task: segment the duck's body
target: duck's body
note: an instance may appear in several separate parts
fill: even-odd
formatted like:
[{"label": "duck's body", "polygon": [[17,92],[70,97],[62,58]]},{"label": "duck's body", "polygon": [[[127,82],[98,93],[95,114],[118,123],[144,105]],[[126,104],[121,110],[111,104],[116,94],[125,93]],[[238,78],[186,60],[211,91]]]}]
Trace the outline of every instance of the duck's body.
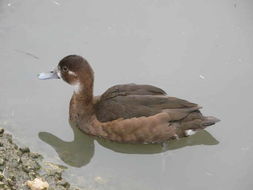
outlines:
[{"label": "duck's body", "polygon": [[[138,85],[134,84],[118,85],[109,88],[105,93],[98,97],[93,97],[93,80],[94,82],[93,72],[86,60],[79,56],[72,55],[66,57],[59,62],[58,69],[53,73],[58,73],[58,76],[70,84],[75,86],[76,88],[70,102],[69,113],[70,122],[83,131],[88,134],[105,138],[113,141],[129,143],[160,143],[172,139],[184,137],[215,123],[218,119],[211,117],[205,117],[199,112],[200,107],[196,104],[180,99],[173,97],[168,97],[166,93],[161,89],[150,85]],[[41,74],[39,78],[46,79],[45,74]]]}]

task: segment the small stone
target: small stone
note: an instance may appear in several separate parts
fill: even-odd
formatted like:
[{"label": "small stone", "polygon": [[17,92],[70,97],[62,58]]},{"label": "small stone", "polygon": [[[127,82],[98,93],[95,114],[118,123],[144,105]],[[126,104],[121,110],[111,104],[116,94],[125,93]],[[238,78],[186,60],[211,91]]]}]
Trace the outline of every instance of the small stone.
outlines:
[{"label": "small stone", "polygon": [[6,185],[2,182],[0,182],[0,189],[3,189],[5,186]]},{"label": "small stone", "polygon": [[71,187],[70,186],[70,185],[67,181],[63,180],[59,180],[61,181],[57,182],[57,184],[67,188]]},{"label": "small stone", "polygon": [[55,179],[61,180],[62,178],[62,173],[57,171],[56,172],[48,173],[48,175],[54,176]]},{"label": "small stone", "polygon": [[62,179],[62,172],[63,172],[65,168],[66,167],[62,166],[48,162],[44,164],[47,166],[47,167],[45,171],[46,171],[47,175],[52,176],[53,176],[57,179]]},{"label": "small stone", "polygon": [[27,174],[28,173],[31,171],[36,171],[40,169],[41,167],[39,163],[35,160],[31,159],[28,155],[29,154],[23,154],[21,158],[23,172],[24,170]]},{"label": "small stone", "polygon": [[58,187],[57,185],[55,189],[51,188],[47,189],[50,190],[56,190],[54,189],[61,190],[70,190],[65,188],[66,187],[60,186],[58,184]]},{"label": "small stone", "polygon": [[14,190],[14,189],[6,185],[5,185],[3,190]]},{"label": "small stone", "polygon": [[7,182],[10,186],[14,186],[15,185],[14,181],[13,181],[9,178],[6,180]]},{"label": "small stone", "polygon": [[3,166],[5,162],[4,159],[0,158],[0,166]]},{"label": "small stone", "polygon": [[0,174],[0,180],[1,182],[4,178],[4,176],[1,172]]},{"label": "small stone", "polygon": [[22,147],[24,148],[20,148],[20,150],[22,153],[26,153],[30,152],[30,149],[27,147]]},{"label": "small stone", "polygon": [[29,173],[31,171],[31,167],[27,166],[28,165],[23,165],[22,168],[24,172]]},{"label": "small stone", "polygon": [[31,190],[47,190],[49,186],[50,185],[46,182],[42,181],[42,179],[38,178],[36,178],[32,181],[27,181],[27,183],[26,183],[28,187],[30,187]]},{"label": "small stone", "polygon": [[8,138],[8,141],[11,145],[13,143],[12,138]]},{"label": "small stone", "polygon": [[30,173],[28,174],[30,178],[35,179],[37,174],[33,171],[30,171],[32,172],[28,172]]},{"label": "small stone", "polygon": [[9,177],[12,181],[16,181],[16,176],[15,178],[14,174],[10,174]]},{"label": "small stone", "polygon": [[40,154],[31,152],[30,155],[31,157],[35,159],[38,158],[42,158],[42,156]]},{"label": "small stone", "polygon": [[0,128],[0,134],[3,134],[4,133],[4,129],[2,128]]},{"label": "small stone", "polygon": [[22,152],[21,151],[17,151],[17,156],[21,157],[22,156]]}]

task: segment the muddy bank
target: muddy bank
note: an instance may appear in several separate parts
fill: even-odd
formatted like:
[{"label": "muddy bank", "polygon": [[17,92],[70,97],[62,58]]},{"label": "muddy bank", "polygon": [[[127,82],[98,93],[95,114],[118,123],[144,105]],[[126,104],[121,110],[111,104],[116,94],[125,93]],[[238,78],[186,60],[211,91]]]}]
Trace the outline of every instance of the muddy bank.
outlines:
[{"label": "muddy bank", "polygon": [[4,129],[0,128],[0,190],[28,190],[32,188],[35,190],[37,190],[35,186],[37,185],[41,187],[41,189],[56,190],[80,190],[79,188],[69,184],[66,180],[62,178],[62,174],[66,168],[63,166],[44,161],[42,156],[40,154],[31,152],[28,147],[20,147],[14,143],[10,134],[4,132]]}]

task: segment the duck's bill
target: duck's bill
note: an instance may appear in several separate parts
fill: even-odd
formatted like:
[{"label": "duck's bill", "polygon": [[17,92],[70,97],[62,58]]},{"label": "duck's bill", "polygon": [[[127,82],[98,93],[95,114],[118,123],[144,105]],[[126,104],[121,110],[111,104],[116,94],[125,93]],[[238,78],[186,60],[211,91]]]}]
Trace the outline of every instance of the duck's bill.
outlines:
[{"label": "duck's bill", "polygon": [[51,71],[49,72],[45,72],[38,74],[38,78],[41,80],[54,79],[60,79],[60,77],[58,75],[57,71]]}]

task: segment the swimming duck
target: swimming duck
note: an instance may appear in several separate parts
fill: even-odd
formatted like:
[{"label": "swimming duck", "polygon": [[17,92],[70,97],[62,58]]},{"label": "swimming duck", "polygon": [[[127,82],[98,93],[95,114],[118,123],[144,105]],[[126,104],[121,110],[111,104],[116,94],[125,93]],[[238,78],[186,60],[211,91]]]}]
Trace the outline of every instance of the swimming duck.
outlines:
[{"label": "swimming duck", "polygon": [[40,73],[38,76],[39,79],[62,79],[66,82],[74,87],[74,92],[70,101],[69,110],[69,119],[70,123],[89,135],[97,136],[114,141],[125,143],[161,143],[168,140],[186,137],[219,121],[217,118],[209,116],[210,117],[203,116],[199,110],[201,107],[194,103],[189,102],[185,100],[174,97],[167,96],[166,92],[159,88],[151,85],[144,85],[130,84],[116,85],[110,88],[100,96],[93,96],[94,73],[90,65],[83,57],[76,55],[70,55],[63,58],[59,63],[56,69],[47,73]]}]

